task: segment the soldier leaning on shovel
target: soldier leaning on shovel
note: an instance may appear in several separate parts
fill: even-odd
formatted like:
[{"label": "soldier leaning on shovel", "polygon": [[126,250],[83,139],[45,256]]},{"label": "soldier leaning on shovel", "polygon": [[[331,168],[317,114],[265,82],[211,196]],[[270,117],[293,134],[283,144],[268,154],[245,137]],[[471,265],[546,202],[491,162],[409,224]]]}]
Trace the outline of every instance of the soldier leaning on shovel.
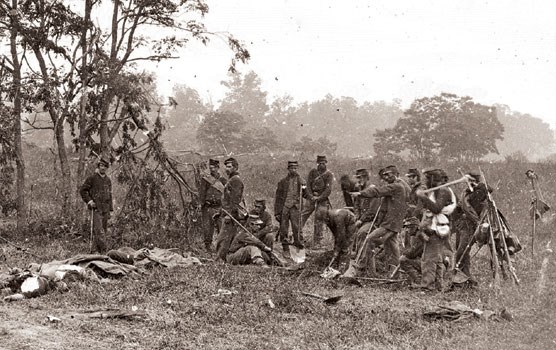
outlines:
[{"label": "soldier leaning on shovel", "polygon": [[219,232],[220,228],[220,221],[218,218],[220,215],[221,203],[223,191],[227,181],[220,173],[219,168],[219,160],[209,159],[209,169],[210,173],[202,175],[202,181],[199,190],[199,200],[201,204],[202,222],[203,228],[204,242],[206,250],[210,252],[212,249],[212,244],[214,232]]},{"label": "soldier leaning on shovel", "polygon": [[97,168],[94,174],[88,177],[80,188],[80,195],[90,211],[92,216],[92,226],[94,246],[95,250],[100,253],[104,253],[106,249],[104,238],[107,231],[108,221],[110,217],[110,212],[113,211],[112,190],[111,181],[106,172],[109,166],[109,161],[103,157],[97,162]]}]

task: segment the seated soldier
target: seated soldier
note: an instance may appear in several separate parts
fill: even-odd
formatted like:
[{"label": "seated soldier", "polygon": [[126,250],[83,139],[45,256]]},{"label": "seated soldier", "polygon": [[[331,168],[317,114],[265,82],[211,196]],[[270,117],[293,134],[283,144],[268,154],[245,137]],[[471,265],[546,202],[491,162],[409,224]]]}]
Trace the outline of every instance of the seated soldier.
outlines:
[{"label": "seated soldier", "polygon": [[419,234],[419,220],[413,216],[413,218],[404,220],[404,227],[409,239],[409,243],[404,249],[400,258],[400,269],[408,275],[408,285],[417,286],[421,279],[421,258],[423,253],[424,243],[426,240],[426,236]]},{"label": "seated soldier", "polygon": [[273,247],[274,240],[276,228],[271,223],[269,224],[265,223],[265,220],[255,213],[254,209],[249,216],[247,220],[247,227],[255,237],[262,241],[264,244],[272,249]]},{"label": "seated soldier", "polygon": [[348,209],[329,209],[322,207],[317,213],[318,220],[320,220],[328,226],[334,237],[334,249],[333,262],[331,267],[335,268],[339,268],[343,259],[350,256],[348,254],[356,228],[355,223],[355,215]]},{"label": "seated soldier", "polygon": [[[265,253],[270,253],[272,249],[255,236],[260,227],[264,223],[259,219],[253,219],[249,224],[250,233],[245,230],[240,228],[239,232],[234,237],[226,255],[226,261],[231,264],[236,265],[243,265],[252,264],[262,266],[267,266],[268,259],[265,260]],[[254,234],[250,232],[256,232]]]},{"label": "seated soldier", "polygon": [[[248,214],[258,216],[263,223],[260,228],[258,236],[264,236],[272,232],[276,233],[278,229],[278,225],[273,225],[272,215],[266,210],[266,199],[256,199],[254,205],[253,209]],[[267,245],[273,245],[267,243]]]}]

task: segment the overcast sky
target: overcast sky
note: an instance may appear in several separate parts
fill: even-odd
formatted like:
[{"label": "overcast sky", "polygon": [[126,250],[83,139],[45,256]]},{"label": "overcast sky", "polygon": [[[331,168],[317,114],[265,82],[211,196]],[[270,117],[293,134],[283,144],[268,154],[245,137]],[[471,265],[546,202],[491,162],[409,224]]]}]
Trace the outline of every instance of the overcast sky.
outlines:
[{"label": "overcast sky", "polygon": [[[252,57],[248,65],[238,65],[241,72],[253,70],[261,77],[263,90],[268,92],[270,98],[288,93],[298,102],[316,100],[329,93],[335,96],[351,96],[360,102],[400,99],[406,108],[416,98],[447,92],[471,96],[480,103],[505,103],[514,110],[529,113],[556,126],[556,114],[554,104],[556,89],[556,0],[506,1],[443,0],[433,1],[411,0],[395,1],[263,0],[207,0],[211,10],[204,21],[210,30],[230,32],[247,45]],[[158,65],[159,84],[164,94],[177,82],[198,89],[202,96],[216,103],[222,98],[224,90],[219,81],[226,80],[227,66],[231,57],[224,42],[215,39],[208,47],[194,46],[183,52],[180,59]]]}]

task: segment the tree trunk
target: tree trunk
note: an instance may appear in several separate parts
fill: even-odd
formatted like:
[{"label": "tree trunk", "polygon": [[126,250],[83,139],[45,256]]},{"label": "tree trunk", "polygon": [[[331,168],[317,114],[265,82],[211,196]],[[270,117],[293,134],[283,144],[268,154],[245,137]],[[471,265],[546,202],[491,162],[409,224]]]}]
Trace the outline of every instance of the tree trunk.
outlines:
[{"label": "tree trunk", "polygon": [[71,171],[67,155],[67,151],[65,146],[64,129],[64,125],[62,120],[60,120],[54,129],[56,142],[59,159],[60,160],[61,178],[62,182],[61,187],[62,202],[61,213],[63,217],[68,217],[70,212],[71,206],[71,196],[72,190]]},{"label": "tree trunk", "polygon": [[85,13],[81,39],[82,57],[81,83],[82,87],[82,92],[80,104],[80,111],[78,125],[79,132],[78,145],[78,153],[79,157],[77,170],[76,189],[74,206],[75,221],[80,223],[80,218],[82,218],[80,207],[82,205],[79,193],[79,187],[84,180],[84,174],[86,158],[86,142],[88,138],[87,125],[87,116],[86,109],[88,97],[88,71],[87,67],[88,61],[88,52],[87,35],[92,5],[91,0],[86,0],[85,5]]},{"label": "tree trunk", "polygon": [[13,64],[14,107],[13,112],[14,124],[13,128],[15,157],[17,170],[16,183],[16,203],[18,215],[17,216],[17,229],[21,231],[26,229],[27,225],[27,211],[25,207],[25,164],[22,149],[21,126],[21,111],[22,107],[21,94],[21,67],[17,51],[18,21],[17,12],[18,4],[18,0],[12,0],[12,6],[10,40],[11,55]]},{"label": "tree trunk", "polygon": [[[64,133],[65,111],[59,109],[54,106],[54,103],[47,103],[47,109],[54,127],[54,136],[56,141],[59,160],[60,160],[61,178],[61,190],[62,200],[61,213],[62,217],[68,217],[71,207],[71,195],[72,191],[71,170],[69,164],[65,142]],[[33,50],[40,67],[42,77],[47,84],[50,80],[50,77],[47,68],[44,57],[38,46],[33,46]],[[50,98],[56,98],[51,96]]]}]

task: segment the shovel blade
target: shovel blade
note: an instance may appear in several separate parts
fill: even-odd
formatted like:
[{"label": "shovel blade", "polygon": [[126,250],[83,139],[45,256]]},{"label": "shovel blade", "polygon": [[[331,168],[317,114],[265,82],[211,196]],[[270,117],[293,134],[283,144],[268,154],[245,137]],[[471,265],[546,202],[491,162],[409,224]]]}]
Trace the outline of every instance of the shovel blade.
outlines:
[{"label": "shovel blade", "polygon": [[295,264],[299,264],[305,262],[306,258],[306,253],[305,249],[296,247],[291,245],[290,250],[290,256],[292,260],[293,260]]},{"label": "shovel blade", "polygon": [[344,278],[356,278],[359,273],[357,264],[352,260],[350,260],[349,266],[348,268],[341,277]]},{"label": "shovel blade", "polygon": [[338,301],[342,299],[343,295],[340,295],[336,296],[324,299],[323,301],[325,304],[332,305],[337,303]]},{"label": "shovel blade", "polygon": [[453,276],[452,283],[457,284],[462,284],[467,282],[468,280],[469,282],[469,278],[465,273],[458,269],[454,269],[453,272]]}]

